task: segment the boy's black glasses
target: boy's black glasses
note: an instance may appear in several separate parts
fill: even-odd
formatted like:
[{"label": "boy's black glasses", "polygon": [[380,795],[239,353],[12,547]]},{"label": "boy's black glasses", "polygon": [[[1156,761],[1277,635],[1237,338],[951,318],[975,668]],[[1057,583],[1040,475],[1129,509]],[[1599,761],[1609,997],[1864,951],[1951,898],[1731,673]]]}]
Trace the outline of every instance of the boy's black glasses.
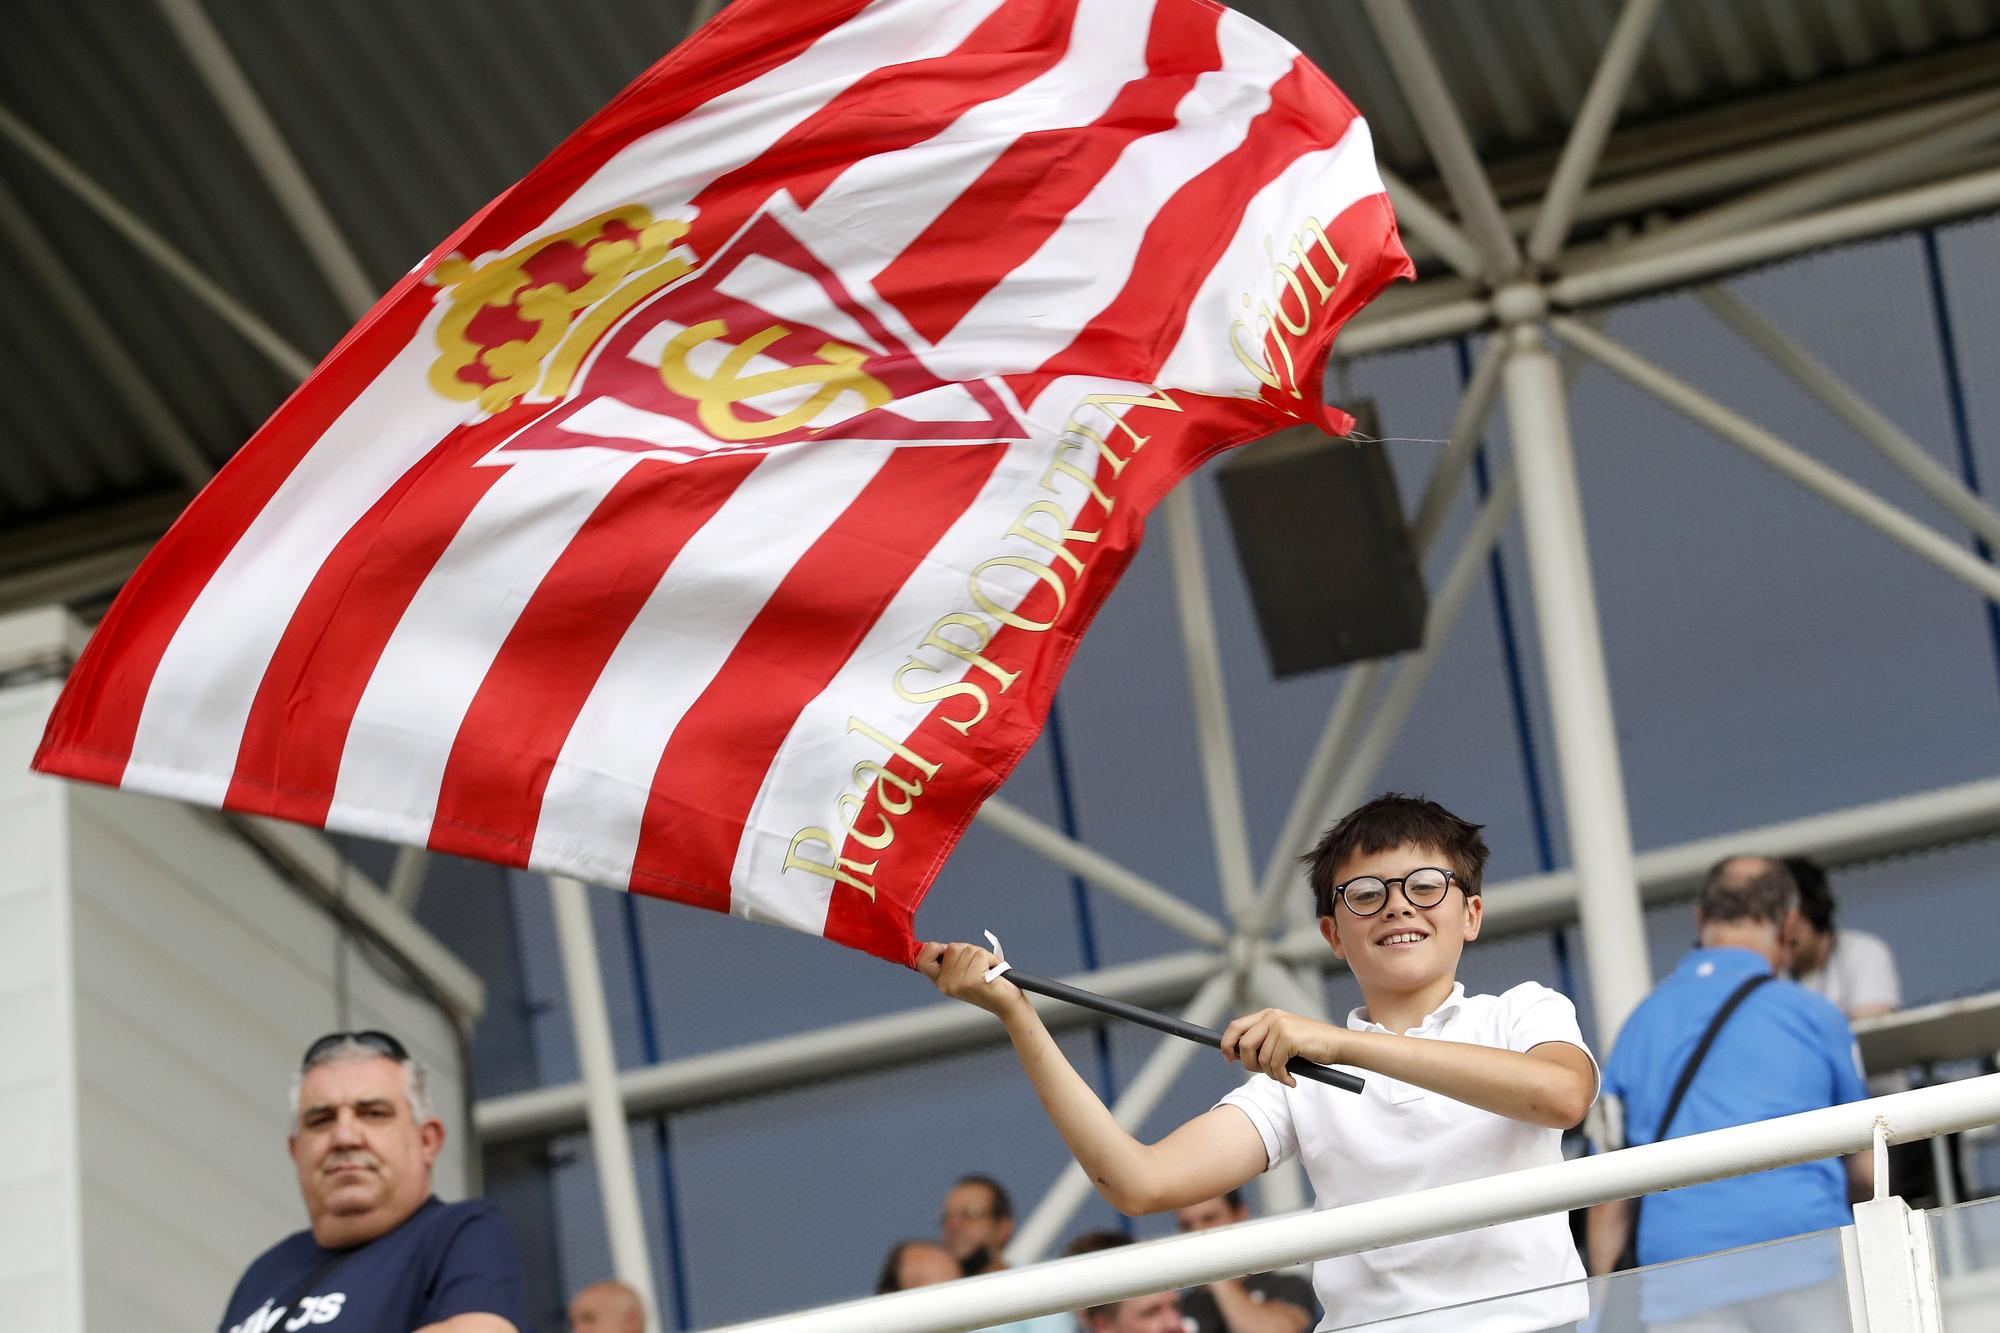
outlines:
[{"label": "boy's black glasses", "polygon": [[344,1042],[351,1041],[398,1062],[408,1061],[410,1057],[405,1047],[393,1035],[377,1030],[330,1033],[315,1040],[306,1050],[300,1065],[302,1071],[311,1068],[317,1060]]},{"label": "boy's black glasses", "polygon": [[1400,885],[1405,898],[1413,907],[1428,908],[1438,905],[1448,894],[1456,872],[1434,867],[1426,867],[1412,871],[1404,877],[1387,879],[1371,876],[1360,876],[1334,887],[1333,894],[1344,901],[1352,914],[1358,917],[1368,917],[1380,913],[1388,902],[1391,886]]}]

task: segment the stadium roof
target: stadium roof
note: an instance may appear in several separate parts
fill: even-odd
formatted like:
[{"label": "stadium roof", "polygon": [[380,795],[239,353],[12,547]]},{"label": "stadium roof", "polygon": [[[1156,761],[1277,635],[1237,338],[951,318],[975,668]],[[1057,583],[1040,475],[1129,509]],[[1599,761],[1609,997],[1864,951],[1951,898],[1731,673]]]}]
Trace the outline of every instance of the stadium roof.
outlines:
[{"label": "stadium roof", "polygon": [[[379,292],[663,52],[701,15],[685,0],[425,0],[280,0],[167,0],[118,6],[18,0],[0,57],[0,274],[14,298],[0,312],[0,356],[13,371],[0,413],[0,608],[60,599],[87,610],[115,588],[208,473],[226,459]],[[1862,150],[1999,119],[2000,0],[1683,0],[1663,6],[1576,224],[1585,239],[1650,215],[1676,215]],[[1411,8],[1511,221],[1525,230],[1620,10],[1619,0],[1416,0]],[[1295,0],[1244,0],[1240,7],[1310,53],[1367,113],[1406,210],[1414,193],[1452,216],[1418,118],[1365,5]],[[1905,185],[1946,166],[1916,152]],[[1422,304],[1424,284],[1397,298]]]}]

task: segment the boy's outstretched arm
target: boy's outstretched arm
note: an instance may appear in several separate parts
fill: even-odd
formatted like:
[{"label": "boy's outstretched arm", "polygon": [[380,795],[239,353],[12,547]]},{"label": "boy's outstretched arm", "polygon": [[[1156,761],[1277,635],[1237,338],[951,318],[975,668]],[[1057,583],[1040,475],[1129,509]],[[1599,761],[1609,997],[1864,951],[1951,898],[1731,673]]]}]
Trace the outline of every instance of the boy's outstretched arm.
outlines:
[{"label": "boy's outstretched arm", "polygon": [[1220,1195],[1253,1179],[1268,1167],[1262,1138],[1246,1115],[1232,1107],[1218,1107],[1190,1120],[1155,1144],[1143,1144],[1122,1128],[1086,1081],[1075,1072],[1023,993],[1003,976],[988,984],[983,973],[997,961],[985,950],[962,943],[925,945],[918,966],[946,995],[969,1002],[999,1017],[1049,1118],[1101,1195],[1123,1214],[1136,1215],[1180,1207]]},{"label": "boy's outstretched arm", "polygon": [[1236,1018],[1225,1030],[1221,1048],[1226,1058],[1239,1060],[1248,1071],[1265,1073],[1290,1086],[1295,1082],[1284,1066],[1295,1055],[1323,1064],[1342,1064],[1413,1084],[1508,1118],[1551,1128],[1569,1129],[1582,1121],[1596,1095],[1597,1072],[1588,1054],[1567,1042],[1543,1042],[1524,1053],[1476,1044],[1345,1029],[1274,1008]]}]

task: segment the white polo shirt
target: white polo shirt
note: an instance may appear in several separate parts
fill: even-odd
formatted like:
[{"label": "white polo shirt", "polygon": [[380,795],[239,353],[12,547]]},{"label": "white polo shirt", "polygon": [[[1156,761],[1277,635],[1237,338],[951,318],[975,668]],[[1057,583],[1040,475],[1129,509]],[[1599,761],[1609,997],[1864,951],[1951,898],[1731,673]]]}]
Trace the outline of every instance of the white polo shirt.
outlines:
[{"label": "white polo shirt", "polygon": [[[1262,1136],[1270,1165],[1299,1156],[1314,1187],[1317,1208],[1326,1209],[1561,1161],[1561,1131],[1522,1123],[1368,1071],[1355,1070],[1366,1082],[1360,1095],[1307,1081],[1291,1088],[1258,1074],[1217,1103],[1241,1109]],[[1316,1262],[1312,1278],[1325,1315],[1318,1328],[1331,1330],[1518,1292],[1520,1296],[1434,1316],[1396,1319],[1391,1326],[1400,1333],[1433,1327],[1453,1333],[1529,1333],[1586,1317],[1589,1297],[1581,1285],[1550,1291],[1533,1290],[1585,1278],[1564,1213],[1560,1213]],[[1408,1036],[1484,1045],[1523,1052],[1545,1042],[1565,1042],[1586,1051],[1573,1006],[1560,992],[1530,981],[1498,995],[1466,995],[1462,984]],[[1356,1008],[1346,1022],[1352,1030],[1385,1031]]]}]

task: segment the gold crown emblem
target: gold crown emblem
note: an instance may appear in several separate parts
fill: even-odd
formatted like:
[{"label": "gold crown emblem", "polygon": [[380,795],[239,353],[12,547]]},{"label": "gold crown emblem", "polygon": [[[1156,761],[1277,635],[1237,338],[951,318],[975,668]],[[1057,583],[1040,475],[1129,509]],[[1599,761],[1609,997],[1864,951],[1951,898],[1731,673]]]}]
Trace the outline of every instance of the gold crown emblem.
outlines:
[{"label": "gold crown emblem", "polygon": [[644,297],[692,270],[689,255],[674,248],[688,230],[685,221],[656,219],[642,206],[628,204],[561,231],[531,241],[511,253],[476,266],[461,258],[446,259],[433,271],[432,280],[451,297],[435,338],[442,354],[429,369],[430,386],[450,400],[477,401],[486,413],[500,413],[531,392],[553,399],[565,392],[584,357],[609,326]]}]

